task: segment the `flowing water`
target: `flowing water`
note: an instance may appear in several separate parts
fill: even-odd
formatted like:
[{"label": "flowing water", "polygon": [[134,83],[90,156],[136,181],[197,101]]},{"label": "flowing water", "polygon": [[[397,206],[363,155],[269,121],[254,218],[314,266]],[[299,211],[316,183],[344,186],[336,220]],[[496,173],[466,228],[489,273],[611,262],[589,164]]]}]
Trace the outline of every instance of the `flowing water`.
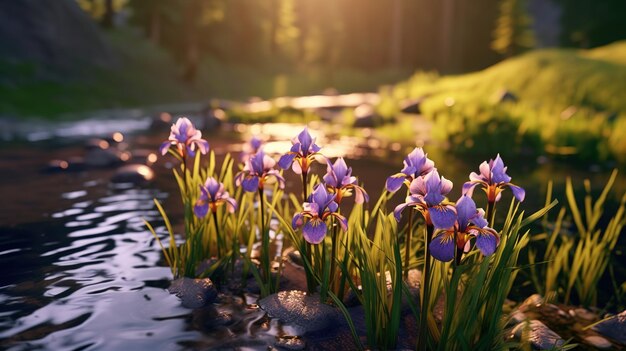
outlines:
[{"label": "flowing water", "polygon": [[[171,174],[172,159],[159,159],[151,166],[156,174],[155,181],[143,186],[117,185],[109,182],[116,169],[109,167],[83,167],[72,170],[72,160],[86,156],[84,146],[88,138],[111,136],[115,132],[122,132],[123,140],[109,141],[132,159],[136,153],[155,161],[150,154],[168,134],[168,129],[149,130],[151,120],[136,119],[129,121],[111,120],[86,121],[69,124],[14,128],[13,134],[6,132],[0,146],[0,269],[0,349],[18,350],[35,349],[58,350],[144,350],[215,349],[267,350],[278,336],[290,334],[288,329],[265,317],[255,304],[257,296],[224,296],[217,305],[194,311],[181,307],[179,299],[165,291],[171,277],[157,244],[144,224],[144,219],[156,224],[158,232],[163,233],[163,224],[153,204],[154,197],[163,201],[175,223],[178,213],[175,209],[178,200]],[[400,170],[404,152],[396,145],[381,143],[368,137],[367,133],[356,137],[342,137],[327,130],[318,134],[318,142],[329,157],[346,156],[356,175],[375,198],[389,175]],[[272,137],[266,148],[268,152],[286,150],[290,144],[287,140],[298,133],[303,126],[274,124],[262,126],[224,126],[220,131],[205,135],[218,155],[241,150],[242,137],[258,132]],[[543,201],[541,193],[547,177],[556,178],[558,184],[562,184],[566,172],[555,166],[510,162],[509,171],[515,182],[527,188],[529,193],[529,207],[538,207]],[[454,199],[469,171],[477,171],[478,160],[458,160],[445,155],[446,162],[434,157],[441,173],[455,181]],[[591,176],[600,187],[607,174],[573,172],[579,176]],[[300,189],[295,177],[288,177],[288,188]],[[50,165],[50,160],[70,160],[69,166]],[[616,185],[621,194],[626,187],[623,177]]]}]

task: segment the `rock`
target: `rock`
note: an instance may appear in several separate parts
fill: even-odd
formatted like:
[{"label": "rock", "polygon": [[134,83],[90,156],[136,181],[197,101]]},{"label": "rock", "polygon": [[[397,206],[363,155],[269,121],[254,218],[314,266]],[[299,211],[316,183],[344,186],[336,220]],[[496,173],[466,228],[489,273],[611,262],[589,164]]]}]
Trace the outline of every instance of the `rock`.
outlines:
[{"label": "rock", "polygon": [[401,103],[401,112],[409,114],[421,114],[420,104],[425,100],[422,98],[418,98],[420,99],[416,99],[406,100]]},{"label": "rock", "polygon": [[530,310],[534,310],[540,307],[544,302],[544,300],[542,296],[538,294],[534,294],[530,296],[520,305],[519,310],[523,312],[529,311]]},{"label": "rock", "polygon": [[300,267],[304,268],[304,263],[301,255],[299,251],[297,250],[291,250],[287,255],[288,259],[294,264]]},{"label": "rock", "polygon": [[601,334],[622,344],[622,345],[626,345],[626,310],[613,317],[597,324],[592,329]]},{"label": "rock", "polygon": [[89,148],[85,155],[85,165],[91,167],[109,167],[117,165],[122,163],[118,150],[108,148]]},{"label": "rock", "polygon": [[111,180],[112,183],[130,183],[136,185],[140,185],[148,183],[154,179],[154,171],[149,167],[145,165],[137,164],[131,164],[119,168],[112,177]]},{"label": "rock", "polygon": [[581,319],[588,321],[593,321],[598,319],[598,316],[594,313],[583,308],[577,308],[573,310],[576,316]]},{"label": "rock", "polygon": [[361,104],[354,109],[354,114],[355,120],[352,127],[361,128],[369,128],[374,127],[380,123],[381,118],[376,114],[372,105],[366,104]]},{"label": "rock", "polygon": [[525,313],[522,312],[518,310],[515,310],[510,314],[509,319],[507,325],[514,325],[516,326],[523,322],[528,318]]},{"label": "rock", "polygon": [[612,344],[606,339],[600,336],[596,336],[592,335],[593,336],[588,336],[583,339],[585,343],[598,349],[603,350],[607,350],[612,348]]},{"label": "rock", "polygon": [[259,306],[272,317],[280,319],[284,323],[293,325],[298,328],[304,333],[324,330],[325,329],[336,324],[342,317],[339,311],[332,306],[321,303],[319,295],[315,294],[310,295],[302,291],[296,290],[289,290],[273,294],[259,301]]},{"label": "rock", "polygon": [[300,337],[294,336],[284,336],[279,338],[278,336],[274,346],[280,349],[291,350],[304,350],[307,344]]},{"label": "rock", "polygon": [[561,337],[540,321],[536,320],[531,320],[529,323],[523,322],[513,328],[512,333],[516,338],[522,338],[526,328],[528,328],[528,338],[534,348],[541,350],[547,350],[562,346],[565,342]]},{"label": "rock", "polygon": [[125,160],[127,163],[148,165],[149,166],[153,164],[157,161],[158,157],[157,153],[153,150],[145,149],[137,149],[132,151],[129,155],[128,160]]},{"label": "rock", "polygon": [[220,108],[213,108],[209,107],[204,108],[201,112],[202,119],[201,120],[200,126],[202,129],[206,129],[210,130],[214,129],[219,128],[222,124],[227,118],[226,114],[224,110]]},{"label": "rock", "polygon": [[69,169],[69,165],[68,161],[55,159],[48,162],[48,163],[44,170],[51,173],[57,172],[61,172],[65,171]]},{"label": "rock", "polygon": [[213,283],[209,278],[195,279],[185,277],[174,280],[168,289],[170,293],[175,295],[180,298],[183,306],[189,308],[199,308],[212,303],[216,300],[218,293]]},{"label": "rock", "polygon": [[496,93],[495,97],[495,101],[499,103],[508,102],[516,102],[518,101],[518,97],[507,89],[501,89]]}]

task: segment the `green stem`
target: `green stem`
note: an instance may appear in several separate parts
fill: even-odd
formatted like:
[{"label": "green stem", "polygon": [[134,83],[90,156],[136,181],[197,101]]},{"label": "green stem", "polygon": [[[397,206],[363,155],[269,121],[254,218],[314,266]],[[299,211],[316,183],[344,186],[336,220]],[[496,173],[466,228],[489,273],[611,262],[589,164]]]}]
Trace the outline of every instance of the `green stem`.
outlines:
[{"label": "green stem", "polygon": [[[263,283],[267,285],[271,290],[270,277],[270,252],[269,233],[266,229],[265,219],[264,198],[264,194],[262,186],[259,190],[261,218],[261,236],[262,242],[261,263],[262,267]],[[272,292],[268,290],[268,292]]]},{"label": "green stem", "polygon": [[185,153],[183,153],[182,158],[182,174],[184,189],[184,195],[183,197],[185,202],[188,202],[188,196],[189,198],[188,189],[187,179],[186,177],[187,171],[186,160],[187,158]]},{"label": "green stem", "polygon": [[[335,283],[336,263],[337,250],[338,230],[336,223],[336,219],[333,217],[332,222],[331,220],[332,230],[331,234],[332,244],[330,262],[330,278],[329,278],[331,290],[335,293],[337,293],[337,288]],[[343,296],[339,296],[340,299],[343,299]]]},{"label": "green stem", "polygon": [[216,235],[217,251],[218,259],[222,259],[222,246],[220,232],[219,233],[218,219],[217,212],[216,211],[212,211],[213,217],[213,221]]},{"label": "green stem", "polygon": [[430,294],[429,283],[430,267],[431,263],[429,245],[432,239],[434,228],[432,225],[427,225],[425,239],[425,254],[424,261],[425,259],[424,271],[422,275],[422,283],[420,287],[423,291],[422,296],[422,300],[420,306],[420,320],[418,337],[417,342],[417,350],[426,350],[427,344],[428,324],[429,304]]},{"label": "green stem", "polygon": [[495,202],[488,202],[488,204],[486,214],[488,222],[490,227],[493,227],[494,223],[495,213]]},{"label": "green stem", "polygon": [[405,244],[405,254],[404,275],[404,279],[407,280],[408,279],[410,259],[410,254],[412,234],[413,224],[413,210],[412,208],[410,209],[408,227]]},{"label": "green stem", "polygon": [[[312,259],[312,251],[311,244],[305,241],[304,246],[304,253],[300,252],[305,256],[302,258],[308,260],[310,266],[310,270],[305,268],[305,272],[307,283],[307,289],[309,293],[314,293],[317,285],[315,279],[313,275],[314,265],[315,265]],[[303,170],[302,173],[303,202],[306,202],[308,197],[308,172]]]},{"label": "green stem", "polygon": [[454,241],[456,250],[455,261],[455,268],[461,264],[461,262],[462,256],[464,252],[463,248],[459,248],[457,245],[457,239],[458,233],[456,227],[454,230]]}]

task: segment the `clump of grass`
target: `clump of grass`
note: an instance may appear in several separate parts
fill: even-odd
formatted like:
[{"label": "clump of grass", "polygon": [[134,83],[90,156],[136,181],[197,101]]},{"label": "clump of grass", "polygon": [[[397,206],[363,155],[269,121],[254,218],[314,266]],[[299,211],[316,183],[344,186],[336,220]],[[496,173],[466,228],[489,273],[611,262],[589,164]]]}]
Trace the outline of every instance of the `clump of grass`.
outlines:
[{"label": "clump of grass", "polygon": [[[583,211],[579,207],[579,202],[574,192],[571,178],[566,179],[566,187],[567,207],[562,208],[552,225],[552,230],[547,230],[545,234],[539,237],[537,241],[545,241],[546,247],[545,251],[540,258],[537,248],[529,250],[529,260],[531,264],[531,277],[537,291],[544,295],[555,294],[565,303],[571,303],[575,292],[579,303],[585,306],[595,306],[597,302],[597,286],[601,278],[605,275],[611,261],[613,251],[626,223],[626,194],[623,195],[619,206],[615,213],[608,215],[609,221],[604,228],[598,227],[601,219],[608,216],[604,213],[606,200],[616,179],[618,171],[614,169],[602,192],[596,200],[592,199],[590,182],[586,180],[584,184],[586,191],[583,201]],[[566,229],[566,217],[567,213],[574,223],[574,227],[572,232]],[[614,281],[615,294],[619,297],[619,288]],[[552,188],[551,183],[548,188],[547,197],[551,196]],[[544,222],[544,227],[548,227],[547,217]]]},{"label": "clump of grass", "polygon": [[[233,178],[233,159],[227,154],[218,173],[214,153],[209,154],[208,166],[201,167],[200,152],[194,157],[192,168],[188,169],[185,151],[190,144],[203,142],[192,128],[190,142],[180,140],[178,121],[165,147],[176,146],[181,165],[173,171],[179,187],[184,211],[185,241],[177,240],[165,211],[160,204],[156,204],[164,219],[169,238],[169,247],[163,245],[153,227],[147,224],[159,243],[175,277],[213,276],[232,267],[236,259],[242,258],[259,282],[262,297],[279,290],[281,265],[275,273],[269,268],[276,257],[271,257],[269,248],[270,234],[285,235],[301,253],[310,294],[319,291],[322,302],[335,304],[343,313],[353,334],[356,346],[362,348],[360,338],[343,300],[349,287],[364,308],[367,345],[381,349],[395,349],[401,325],[402,304],[407,302],[419,323],[417,350],[478,349],[501,349],[512,346],[504,337],[505,316],[502,307],[521,268],[517,260],[532,237],[526,227],[545,216],[558,202],[551,200],[551,189],[543,208],[527,217],[520,207],[526,192],[512,183],[500,156],[482,164],[463,186],[461,198],[453,204],[446,198],[453,184],[439,174],[434,164],[418,147],[405,157],[403,170],[387,178],[385,189],[371,210],[365,205],[369,198],[341,157],[333,163],[326,159],[328,172],[322,177],[309,172],[311,163],[325,158],[306,128],[292,142],[292,146],[277,162],[282,169],[293,168],[302,178],[302,196],[283,192],[283,174],[274,168],[276,160],[264,154],[258,140],[240,172]],[[554,233],[542,237],[548,240],[545,294],[555,291],[565,292],[565,303],[574,290],[584,305],[595,304],[595,286],[608,264],[608,258],[626,221],[626,194],[618,211],[605,230],[598,229],[605,201],[617,176],[615,171],[595,204],[589,193],[584,200],[584,218],[578,207],[570,179],[566,190],[571,216],[582,237],[572,242],[559,238],[566,211],[560,210]],[[228,212],[227,206],[218,206],[219,196],[208,198],[213,216],[198,217],[197,210],[202,183],[211,176],[223,183],[222,196],[233,193],[239,207]],[[409,268],[421,268],[419,311],[405,281]],[[515,195],[503,220],[496,220],[497,208],[503,189],[508,189]],[[387,208],[393,192],[398,190],[408,184],[408,197],[390,213]],[[477,208],[472,196],[474,187],[480,187],[486,195],[486,212]],[[354,195],[355,202],[347,219],[341,213],[341,200]],[[260,263],[253,264],[252,247],[261,242]],[[203,272],[198,271],[199,262],[214,257],[216,262]],[[401,222],[401,212],[410,207],[408,225]],[[540,268],[531,252],[531,266],[537,276]],[[443,313],[436,319],[435,306],[443,300]],[[413,216],[419,214],[424,221],[415,222]],[[426,235],[412,239],[413,232]],[[565,254],[556,248],[559,244],[566,249]],[[541,279],[536,276],[532,279],[539,285]],[[496,230],[497,223],[504,223]]]},{"label": "clump of grass", "polygon": [[[159,244],[175,278],[182,277],[193,277],[211,275],[220,267],[235,260],[238,250],[234,250],[236,239],[234,234],[241,230],[249,206],[245,206],[236,218],[227,215],[225,206],[212,216],[202,219],[195,217],[193,210],[193,205],[200,196],[200,187],[208,177],[215,177],[224,183],[225,188],[232,192],[234,188],[232,180],[232,169],[233,161],[230,156],[225,157],[221,169],[221,173],[217,173],[215,167],[215,154],[210,152],[209,163],[205,169],[200,166],[200,153],[196,154],[191,171],[185,170],[185,164],[181,163],[180,169],[173,172],[179,188],[184,212],[184,241],[179,244],[172,226],[165,210],[156,198],[154,202],[166,225],[169,241],[169,245],[165,248],[152,224],[145,222]],[[208,271],[198,273],[198,264],[211,257],[217,257],[217,264],[211,266]]]}]

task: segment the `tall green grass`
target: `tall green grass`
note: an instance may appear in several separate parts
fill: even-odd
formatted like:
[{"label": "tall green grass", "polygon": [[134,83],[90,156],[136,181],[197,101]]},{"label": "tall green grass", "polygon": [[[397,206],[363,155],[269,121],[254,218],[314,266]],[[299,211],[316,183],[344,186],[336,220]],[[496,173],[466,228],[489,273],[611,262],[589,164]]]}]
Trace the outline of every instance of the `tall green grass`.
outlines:
[{"label": "tall green grass", "polygon": [[[605,274],[613,259],[613,251],[626,223],[626,194],[623,195],[619,206],[615,213],[605,214],[605,202],[614,184],[618,171],[614,170],[601,193],[595,201],[591,194],[591,187],[588,180],[584,182],[586,193],[581,201],[575,195],[571,179],[567,178],[566,187],[567,207],[563,207],[553,223],[544,220],[544,228],[550,223],[553,230],[547,230],[537,241],[547,246],[541,257],[538,248],[534,248],[529,251],[529,260],[531,264],[531,277],[537,291],[545,296],[554,294],[565,303],[572,303],[574,291],[579,303],[585,306],[595,306],[597,302],[597,287],[600,280]],[[570,232],[566,230],[566,218],[570,218],[574,225]],[[609,222],[603,227],[598,226],[603,218]],[[550,184],[547,196],[551,196],[552,188]]]}]

